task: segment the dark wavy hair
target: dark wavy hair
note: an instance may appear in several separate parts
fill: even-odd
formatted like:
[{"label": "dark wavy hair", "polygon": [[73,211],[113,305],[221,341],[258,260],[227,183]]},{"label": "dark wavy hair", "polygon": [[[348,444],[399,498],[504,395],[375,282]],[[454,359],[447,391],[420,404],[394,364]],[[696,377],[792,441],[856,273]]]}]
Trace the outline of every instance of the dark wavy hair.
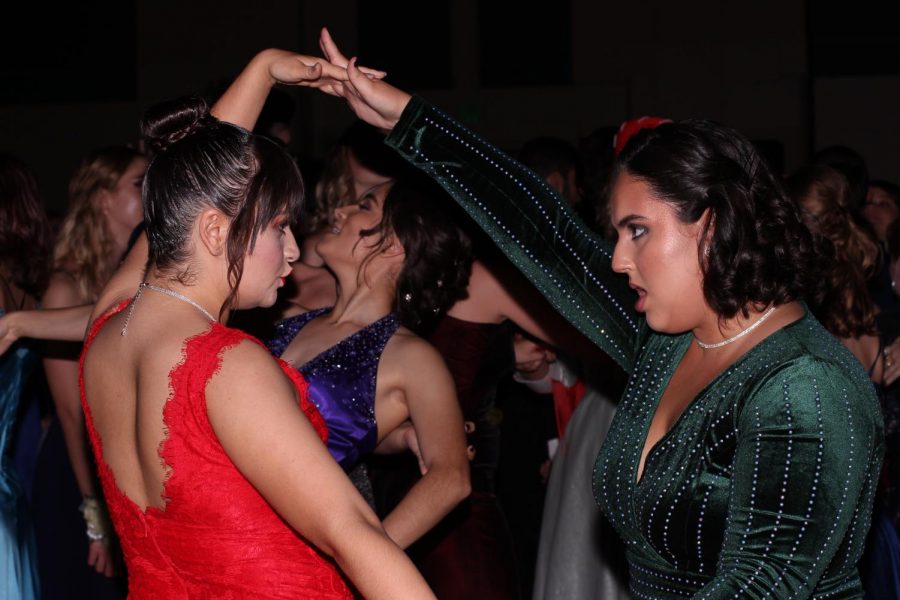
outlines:
[{"label": "dark wavy hair", "polygon": [[243,269],[245,254],[253,251],[258,234],[279,214],[298,215],[302,203],[304,190],[301,176],[295,163],[285,151],[273,142],[234,125],[219,121],[209,114],[206,103],[201,98],[189,97],[163,103],[148,110],[142,123],[142,132],[158,153],[152,160],[144,181],[143,198],[149,249],[148,264],[167,272],[182,283],[189,283],[193,276],[187,263],[190,230],[199,212],[206,207],[215,207],[232,220],[227,241],[228,280],[232,291],[221,311],[234,304]]},{"label": "dark wavy hair", "polygon": [[393,308],[404,325],[420,333],[428,331],[441,315],[457,301],[466,297],[473,256],[471,240],[457,224],[458,215],[453,212],[443,190],[432,182],[414,173],[405,172],[392,186],[384,199],[382,220],[376,227],[360,232],[364,236],[376,236],[372,251],[362,265],[388,243],[391,235],[395,235],[404,248],[404,263],[398,278]]},{"label": "dark wavy hair", "polygon": [[848,181],[839,171],[824,165],[813,165],[802,168],[786,180],[786,188],[801,210],[804,221],[816,238],[823,274],[816,294],[808,298],[812,312],[828,331],[840,338],[855,338],[876,333],[876,310],[867,286],[868,279],[874,272],[879,261],[879,248],[873,237],[853,220],[851,190]]},{"label": "dark wavy hair", "polygon": [[740,312],[746,316],[753,305],[783,304],[814,293],[818,267],[812,236],[800,218],[799,212],[749,140],[733,129],[709,121],[687,120],[642,130],[634,136],[616,160],[615,174],[625,172],[647,183],[657,198],[673,206],[678,217],[683,223],[696,223],[705,217],[702,239],[709,240],[698,248],[706,302],[723,318],[732,318]]},{"label": "dark wavy hair", "polygon": [[32,296],[40,297],[46,288],[49,280],[50,270],[51,234],[46,213],[39,194],[36,177],[28,165],[12,155],[0,154],[0,264],[9,274],[13,284]]}]

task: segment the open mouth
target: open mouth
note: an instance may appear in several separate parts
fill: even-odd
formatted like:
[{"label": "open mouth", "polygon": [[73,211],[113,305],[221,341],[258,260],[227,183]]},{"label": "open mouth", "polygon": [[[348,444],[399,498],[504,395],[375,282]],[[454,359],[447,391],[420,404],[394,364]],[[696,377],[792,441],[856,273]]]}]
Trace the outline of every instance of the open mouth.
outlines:
[{"label": "open mouth", "polygon": [[638,295],[638,299],[635,303],[635,310],[639,312],[643,312],[645,308],[646,300],[647,293],[645,289],[639,286],[630,283],[630,287],[636,291]]}]

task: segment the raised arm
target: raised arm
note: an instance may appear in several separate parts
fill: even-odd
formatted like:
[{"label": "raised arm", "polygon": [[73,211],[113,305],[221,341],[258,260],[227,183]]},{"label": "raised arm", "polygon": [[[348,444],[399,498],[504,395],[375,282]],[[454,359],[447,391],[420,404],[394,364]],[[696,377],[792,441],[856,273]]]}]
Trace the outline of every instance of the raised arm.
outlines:
[{"label": "raised arm", "polygon": [[434,598],[427,586],[406,555],[388,538],[375,515],[331,456],[302,411],[297,410],[296,394],[288,379],[264,349],[251,342],[245,342],[226,352],[218,375],[211,380],[207,390],[207,410],[213,429],[227,454],[242,473],[289,524],[321,551],[332,557],[365,598],[373,599]]},{"label": "raised arm", "polygon": [[[559,313],[627,370],[632,366],[641,323],[631,306],[635,297],[624,278],[611,270],[611,248],[603,239],[585,226],[566,203],[538,176],[418,97],[413,97],[381,81],[369,79],[356,69],[352,59],[348,65],[349,80],[338,89],[359,117],[378,127],[391,130],[386,142],[412,164],[437,181],[489,235],[498,247],[541,293]],[[327,35],[323,33],[323,46],[329,59],[341,56]]]},{"label": "raised arm", "polygon": [[[253,129],[269,93],[274,85],[279,84],[318,88],[327,93],[337,96],[336,85],[347,80],[346,61],[331,62],[321,58],[297,54],[277,49],[268,49],[262,51],[253,58],[221,97],[209,110],[217,118],[240,126],[249,130]],[[385,73],[374,69],[360,68],[362,76],[376,79],[384,77]]]}]

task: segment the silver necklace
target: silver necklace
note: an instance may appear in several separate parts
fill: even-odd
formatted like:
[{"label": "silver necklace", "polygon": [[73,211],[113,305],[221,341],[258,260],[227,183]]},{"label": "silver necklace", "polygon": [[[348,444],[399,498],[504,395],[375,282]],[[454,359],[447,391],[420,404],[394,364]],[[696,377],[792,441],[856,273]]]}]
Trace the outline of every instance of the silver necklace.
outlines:
[{"label": "silver necklace", "polygon": [[698,346],[704,349],[713,349],[722,347],[731,343],[747,335],[759,326],[776,310],[776,306],[772,306],[756,321],[746,328],[742,330],[733,336],[717,343],[704,343],[695,337]]},{"label": "silver necklace", "polygon": [[137,291],[133,299],[121,331],[121,335],[124,336],[134,311],[136,305],[141,296],[144,289],[149,289],[157,292],[162,293],[192,305],[203,314],[212,322],[217,322],[219,320],[197,302],[173,290],[154,285],[143,281],[139,286]]}]

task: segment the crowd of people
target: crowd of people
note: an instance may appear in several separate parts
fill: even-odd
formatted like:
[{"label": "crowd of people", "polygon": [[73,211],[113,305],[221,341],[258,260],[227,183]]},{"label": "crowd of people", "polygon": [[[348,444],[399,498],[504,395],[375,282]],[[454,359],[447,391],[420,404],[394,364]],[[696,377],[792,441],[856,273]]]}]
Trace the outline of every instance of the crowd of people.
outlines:
[{"label": "crowd of people", "polygon": [[[323,29],[320,58],[271,49],[258,54],[215,103],[189,96],[151,107],[141,122],[144,152],[116,145],[88,153],[70,181],[68,212],[52,233],[31,169],[13,156],[0,155],[0,511],[0,588],[9,598],[536,598],[900,598],[900,497],[896,469],[900,364],[900,187],[868,177],[863,158],[848,148],[828,147],[795,173],[779,174],[743,134],[710,121],[642,118],[574,144],[555,138],[532,139],[513,159],[434,106],[387,83],[385,73],[347,59]],[[277,118],[277,84],[304,86],[342,99],[357,116],[315,173],[303,174],[284,144],[291,125]]]}]

